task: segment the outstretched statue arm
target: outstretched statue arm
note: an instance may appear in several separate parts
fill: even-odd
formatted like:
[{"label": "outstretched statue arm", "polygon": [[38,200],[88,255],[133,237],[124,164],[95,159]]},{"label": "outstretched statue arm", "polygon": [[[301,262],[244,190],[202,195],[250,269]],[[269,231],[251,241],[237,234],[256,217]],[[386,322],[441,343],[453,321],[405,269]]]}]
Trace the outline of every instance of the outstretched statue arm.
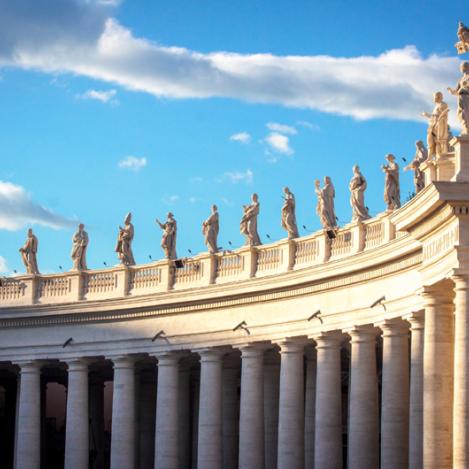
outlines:
[{"label": "outstretched statue arm", "polygon": [[157,219],[155,219],[156,222],[159,227],[164,230],[165,228],[165,224],[163,224]]}]

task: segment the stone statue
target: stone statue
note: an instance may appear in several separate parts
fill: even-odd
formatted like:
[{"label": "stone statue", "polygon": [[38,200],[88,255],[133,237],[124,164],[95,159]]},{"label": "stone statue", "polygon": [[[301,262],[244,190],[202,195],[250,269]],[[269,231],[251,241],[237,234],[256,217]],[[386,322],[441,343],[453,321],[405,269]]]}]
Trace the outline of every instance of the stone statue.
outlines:
[{"label": "stone statue", "polygon": [[443,100],[443,96],[441,92],[436,92],[433,96],[435,106],[431,114],[424,112],[421,115],[429,119],[429,123],[427,131],[427,144],[429,157],[439,156],[448,152],[448,119],[449,107]]},{"label": "stone statue", "polygon": [[384,158],[390,163],[386,165],[382,165],[382,169],[385,174],[385,178],[384,199],[387,205],[387,211],[389,212],[401,207],[400,200],[399,170],[399,165],[395,162],[395,155],[389,154]]},{"label": "stone statue", "polygon": [[330,177],[326,176],[324,179],[324,184],[322,190],[320,187],[320,181],[315,179],[315,191],[318,197],[317,207],[316,210],[323,228],[328,231],[334,230],[337,226],[337,219],[335,213],[334,204],[335,190]]},{"label": "stone statue", "polygon": [[132,213],[128,213],[125,218],[124,223],[124,227],[119,226],[119,230],[118,239],[116,244],[115,251],[118,255],[118,257],[123,265],[130,266],[135,265],[135,261],[134,259],[131,245],[134,237],[134,228],[131,222]]},{"label": "stone statue", "polygon": [[281,210],[281,225],[283,229],[287,231],[288,235],[288,239],[293,239],[299,237],[299,235],[296,221],[295,208],[295,199],[294,194],[290,191],[288,187],[284,187],[283,191],[284,193],[284,203]]},{"label": "stone statue", "polygon": [[365,205],[364,198],[364,194],[367,187],[367,183],[366,180],[362,174],[358,165],[354,165],[353,168],[353,176],[349,183],[350,195],[350,202],[352,209],[352,221],[362,221],[370,218],[369,214],[368,209]]},{"label": "stone statue", "polygon": [[33,233],[32,229],[30,228],[27,233],[27,238],[24,245],[19,249],[24,265],[25,265],[27,274],[39,274],[37,262],[37,258],[38,242],[37,237]]},{"label": "stone statue", "polygon": [[173,215],[170,211],[167,215],[167,219],[166,222],[162,223],[156,218],[156,222],[163,231],[163,233],[160,245],[164,251],[166,259],[173,260],[177,259],[176,247],[177,227],[177,223]]},{"label": "stone statue", "polygon": [[422,141],[419,140],[415,142],[416,148],[416,152],[414,158],[410,164],[404,167],[404,171],[412,170],[414,177],[414,190],[416,194],[422,190],[425,186],[425,180],[423,171],[420,169],[420,165],[428,159],[428,154],[426,149]]},{"label": "stone statue", "polygon": [[465,27],[463,23],[460,20],[458,27],[457,35],[459,40],[455,45],[458,54],[462,54],[469,51],[469,28]]},{"label": "stone statue", "polygon": [[240,222],[240,232],[246,236],[246,245],[253,246],[257,246],[262,244],[259,236],[257,230],[257,217],[260,211],[260,204],[258,200],[258,195],[254,193],[251,197],[251,205],[243,205],[243,216]]},{"label": "stone statue", "polygon": [[219,217],[218,210],[216,205],[212,205],[211,211],[212,211],[211,215],[202,223],[202,232],[205,238],[205,243],[210,253],[213,254],[217,253],[218,251],[217,239],[219,231]]},{"label": "stone statue", "polygon": [[71,258],[73,262],[73,270],[87,270],[86,258],[86,254],[87,248],[89,242],[89,238],[87,233],[84,229],[84,224],[79,224],[78,229],[74,234],[72,238],[73,244],[71,254]]},{"label": "stone statue", "polygon": [[448,88],[449,92],[457,97],[458,101],[458,105],[457,116],[461,124],[462,130],[461,135],[469,135],[469,62],[462,62],[460,69],[463,75],[458,82],[456,89]]}]

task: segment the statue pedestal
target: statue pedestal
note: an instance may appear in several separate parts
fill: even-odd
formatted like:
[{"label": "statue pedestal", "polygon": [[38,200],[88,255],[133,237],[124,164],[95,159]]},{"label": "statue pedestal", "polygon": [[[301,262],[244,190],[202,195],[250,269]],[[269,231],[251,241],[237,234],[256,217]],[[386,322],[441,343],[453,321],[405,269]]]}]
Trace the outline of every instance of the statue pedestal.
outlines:
[{"label": "statue pedestal", "polygon": [[424,172],[424,175],[425,187],[432,183],[433,181],[437,180],[436,172],[436,168],[435,161],[433,160],[428,160],[424,162],[420,165],[420,169]]},{"label": "statue pedestal", "polygon": [[455,174],[455,157],[454,153],[446,153],[438,156],[435,162],[436,164],[436,181],[451,181]]},{"label": "statue pedestal", "polygon": [[451,140],[450,144],[454,147],[455,151],[455,173],[451,179],[452,181],[459,182],[469,182],[469,135],[464,135],[455,137]]}]

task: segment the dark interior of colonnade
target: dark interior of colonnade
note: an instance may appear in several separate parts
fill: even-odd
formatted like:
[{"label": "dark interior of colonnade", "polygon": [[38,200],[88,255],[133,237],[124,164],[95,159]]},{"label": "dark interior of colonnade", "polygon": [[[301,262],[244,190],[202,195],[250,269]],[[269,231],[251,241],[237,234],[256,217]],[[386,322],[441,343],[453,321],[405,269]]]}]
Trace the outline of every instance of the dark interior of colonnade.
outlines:
[{"label": "dark interior of colonnade", "polygon": [[[67,372],[65,364],[49,362],[41,370],[41,469],[60,469],[64,468],[67,387]],[[112,413],[112,388],[113,372],[111,363],[103,359],[90,365],[89,380],[89,449],[89,469],[108,469],[110,464]],[[147,360],[136,364],[136,469],[153,469],[155,432],[157,377],[157,369],[155,361]],[[197,458],[197,436],[200,367],[195,354],[181,360],[179,380],[179,439],[181,460],[180,469],[195,469]],[[14,464],[15,425],[19,377],[19,369],[14,366],[4,366],[0,371],[0,449],[2,469],[12,469]],[[234,450],[224,456],[237,466],[237,456],[241,366],[239,352],[225,359],[223,382],[224,409],[223,442]],[[347,460],[348,419],[350,376],[350,344],[344,344],[341,353],[342,409],[343,431],[343,448],[344,468]],[[269,411],[266,395],[264,405],[267,432],[276,437],[275,421],[278,417],[278,411]],[[381,392],[382,347],[380,339],[377,344],[377,373],[380,398]],[[279,354],[275,352],[273,364],[279,368],[280,364]],[[278,381],[275,385],[278,394]]]}]

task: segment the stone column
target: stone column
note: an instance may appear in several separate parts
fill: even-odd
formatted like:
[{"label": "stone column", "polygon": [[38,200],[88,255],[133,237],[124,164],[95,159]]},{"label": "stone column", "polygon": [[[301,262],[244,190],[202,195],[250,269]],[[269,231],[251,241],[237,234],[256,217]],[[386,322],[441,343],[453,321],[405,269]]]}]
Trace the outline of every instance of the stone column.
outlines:
[{"label": "stone column", "polygon": [[348,458],[348,469],[371,469],[379,467],[379,423],[378,390],[376,356],[376,338],[377,332],[372,326],[357,326],[348,332],[351,338],[351,358],[349,404]]},{"label": "stone column", "polygon": [[279,393],[280,371],[280,357],[277,349],[271,349],[264,353],[264,436],[265,468],[277,468],[277,463],[278,424],[279,406]]},{"label": "stone column", "polygon": [[104,465],[104,379],[97,373],[91,373],[89,379],[89,412],[91,424],[90,433],[90,447],[93,452],[92,469],[101,469]]},{"label": "stone column", "polygon": [[278,450],[277,469],[303,469],[304,465],[304,368],[303,357],[305,341],[288,339],[279,343],[281,356],[280,381],[279,408],[278,441]]},{"label": "stone column", "polygon": [[68,368],[68,381],[67,394],[66,417],[65,456],[65,469],[88,469],[89,463],[89,430],[88,387],[88,364],[86,360],[72,360],[67,362]]},{"label": "stone column", "polygon": [[239,429],[239,399],[238,388],[240,380],[240,363],[239,356],[231,354],[225,358],[222,371],[223,403],[222,411],[223,417],[222,431],[223,437],[223,469],[238,469]]},{"label": "stone column", "polygon": [[190,410],[191,398],[190,387],[191,363],[190,359],[188,359],[179,364],[179,388],[178,392],[179,402],[178,444],[179,462],[179,468],[182,469],[190,468],[191,460],[191,421]]},{"label": "stone column", "polygon": [[173,353],[165,353],[157,356],[158,360],[158,370],[156,416],[155,447],[155,469],[178,469],[179,465],[178,446],[178,407],[179,399],[178,395],[179,389],[179,363],[180,355]]},{"label": "stone column", "polygon": [[309,346],[305,349],[306,363],[305,403],[305,469],[314,469],[314,455],[315,433],[315,416],[316,382],[316,351],[314,347]]},{"label": "stone column", "polygon": [[381,469],[408,469],[408,458],[409,416],[409,324],[399,319],[392,319],[376,325],[382,329],[383,345],[381,424]]},{"label": "stone column", "polygon": [[39,469],[41,460],[40,456],[41,434],[40,387],[41,363],[37,362],[24,362],[18,364],[20,367],[20,384],[19,403],[16,436],[15,461],[16,464],[15,469]]},{"label": "stone column", "polygon": [[222,375],[222,362],[223,352],[216,349],[206,349],[198,352],[201,359],[199,405],[198,448],[197,469],[222,469],[222,385],[221,381]]},{"label": "stone column", "polygon": [[453,467],[452,451],[453,399],[453,334],[454,330],[453,317],[453,298],[452,283],[443,282],[439,287],[425,287],[422,293],[425,309],[424,354],[424,424],[423,438],[424,457],[423,468],[428,469],[449,469]]},{"label": "stone column", "polygon": [[264,467],[264,424],[263,401],[263,356],[265,347],[253,345],[249,345],[241,348],[241,358],[242,362],[241,369],[240,417],[239,428],[239,469],[256,469]]},{"label": "stone column", "polygon": [[114,369],[113,394],[111,439],[111,469],[134,469],[135,465],[135,422],[136,418],[135,413],[135,384],[134,357],[128,356],[121,356],[123,357],[112,358]]},{"label": "stone column", "polygon": [[409,409],[409,469],[423,469],[423,372],[424,316],[424,312],[421,311],[407,316],[406,319],[411,325],[411,347],[410,370],[410,386]]},{"label": "stone column", "polygon": [[469,467],[469,300],[468,295],[469,275],[457,275],[452,278],[455,284],[455,297],[454,302],[455,308],[454,371],[454,395],[453,418],[453,468],[457,469],[461,469]]},{"label": "stone column", "polygon": [[314,337],[316,343],[317,359],[316,392],[315,419],[315,469],[342,469],[342,413],[341,368],[341,355],[340,355],[342,335],[336,331],[324,333]]},{"label": "stone column", "polygon": [[140,427],[138,442],[138,451],[140,456],[139,461],[139,469],[153,469],[155,458],[155,436],[156,396],[156,371],[154,365],[150,365],[151,367],[140,370],[140,378],[139,397],[138,402],[139,406],[138,410]]}]

